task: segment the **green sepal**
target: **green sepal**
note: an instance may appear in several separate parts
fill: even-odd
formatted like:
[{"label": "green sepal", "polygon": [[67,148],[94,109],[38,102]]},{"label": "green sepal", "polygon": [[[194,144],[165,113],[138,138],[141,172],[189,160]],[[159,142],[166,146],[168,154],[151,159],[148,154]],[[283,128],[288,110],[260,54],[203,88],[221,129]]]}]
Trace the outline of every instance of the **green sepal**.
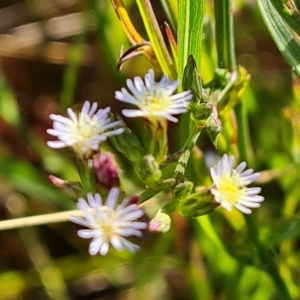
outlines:
[{"label": "green sepal", "polygon": [[212,112],[212,105],[205,103],[200,103],[202,104],[191,105],[190,109],[191,113],[191,118],[193,122],[194,122],[196,126],[201,128],[205,127],[207,120],[210,116]]},{"label": "green sepal", "polygon": [[178,201],[188,196],[191,192],[194,186],[194,184],[195,183],[186,181],[187,182],[180,183],[175,186],[173,190],[173,201],[176,200]]},{"label": "green sepal", "polygon": [[137,171],[141,179],[147,186],[152,187],[160,182],[161,182],[162,171],[160,169],[159,164],[153,156],[153,155],[148,154],[150,155],[145,155],[141,160],[138,166]]},{"label": "green sepal", "polygon": [[210,139],[216,148],[217,146],[217,138],[220,133],[221,133],[222,129],[222,124],[219,118],[218,117],[217,109],[214,105],[212,111],[212,112],[209,118],[206,123],[206,130]]},{"label": "green sepal", "polygon": [[192,194],[185,198],[179,201],[177,208],[177,210],[182,216],[187,217],[198,217],[209,213],[213,211],[218,205],[214,200],[213,197],[208,189],[203,189],[203,190]]}]

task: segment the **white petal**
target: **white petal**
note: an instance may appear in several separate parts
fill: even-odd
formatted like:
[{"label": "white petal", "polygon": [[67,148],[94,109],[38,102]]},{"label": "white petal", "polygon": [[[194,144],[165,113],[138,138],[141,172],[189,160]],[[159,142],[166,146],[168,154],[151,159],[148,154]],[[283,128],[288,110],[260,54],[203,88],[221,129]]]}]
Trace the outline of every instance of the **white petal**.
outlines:
[{"label": "white petal", "polygon": [[90,244],[89,249],[89,253],[92,255],[97,255],[95,254],[99,253],[103,243],[103,240],[100,239],[96,237],[97,238],[94,238]]},{"label": "white petal", "polygon": [[100,247],[100,251],[99,251],[101,255],[106,255],[109,249],[109,245],[108,242],[103,242],[101,246]]},{"label": "white petal", "polygon": [[94,229],[90,230],[92,229],[83,229],[79,230],[77,234],[79,234],[77,235],[83,238],[95,238],[96,233]]},{"label": "white petal", "polygon": [[124,247],[121,240],[119,236],[116,235],[112,237],[110,241],[112,245],[116,250],[121,251],[125,248]]},{"label": "white petal", "polygon": [[246,214],[250,214],[253,212],[251,210],[243,206],[238,204],[234,204],[235,207],[242,212]]}]

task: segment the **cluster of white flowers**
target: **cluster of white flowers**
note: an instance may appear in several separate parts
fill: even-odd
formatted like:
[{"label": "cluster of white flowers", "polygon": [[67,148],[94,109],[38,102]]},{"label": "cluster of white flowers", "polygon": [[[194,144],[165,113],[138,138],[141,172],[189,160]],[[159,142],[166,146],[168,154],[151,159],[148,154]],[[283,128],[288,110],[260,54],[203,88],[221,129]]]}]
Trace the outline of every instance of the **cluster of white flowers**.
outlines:
[{"label": "cluster of white flowers", "polygon": [[[105,204],[103,204],[100,194],[87,194],[87,200],[80,198],[77,205],[79,210],[83,212],[84,217],[72,216],[71,221],[89,229],[79,229],[78,235],[83,238],[93,238],[88,251],[93,255],[97,254],[106,255],[111,244],[118,251],[126,249],[133,253],[140,248],[126,239],[130,236],[142,236],[141,230],[147,228],[147,223],[135,221],[145,213],[135,204],[129,204],[129,198],[123,199],[122,203],[118,205],[119,188],[112,188],[108,194]],[[69,107],[67,111],[68,117],[53,114],[49,115],[53,122],[53,128],[46,131],[51,135],[57,137],[58,141],[48,141],[48,146],[54,148],[71,147],[78,156],[84,158],[93,151],[99,152],[100,144],[110,136],[121,134],[124,130],[119,121],[111,121],[109,116],[110,108],[98,109],[98,104],[86,101],[78,115]],[[125,109],[121,111],[125,117],[144,117],[150,121],[162,118],[174,122],[179,120],[173,116],[186,112],[192,95],[189,90],[173,95],[178,86],[178,81],[171,81],[164,75],[159,82],[155,81],[153,69],[148,71],[143,82],[140,77],[136,77],[132,80],[128,79],[127,84],[130,93],[124,88],[114,94],[116,99],[137,106],[139,109]],[[225,154],[210,171],[214,185],[209,189],[216,202],[229,211],[234,207],[246,214],[251,213],[251,208],[259,207],[264,198],[259,195],[261,189],[257,187],[253,188],[245,187],[260,177],[260,173],[253,173],[252,169],[245,170],[247,164],[243,161],[234,169],[234,156],[229,156]],[[159,212],[150,223],[149,230],[165,232],[170,228],[171,218],[166,214]]]},{"label": "cluster of white flowers", "polygon": [[[100,109],[97,111],[98,104],[86,101],[83,106],[81,111],[78,116],[75,113],[71,108],[66,109],[69,117],[60,116],[62,115],[51,114],[50,117],[53,121],[53,129],[47,129],[48,134],[58,137],[58,141],[48,141],[48,146],[52,148],[72,147],[75,153],[82,157],[91,150],[98,150],[100,143],[104,141],[110,136],[123,133],[123,128],[115,128],[121,125],[120,121],[112,122],[109,117],[110,108]],[[124,88],[120,91],[116,91],[116,99],[135,105],[140,109],[135,110],[125,109],[122,112],[124,116],[131,117],[164,118],[175,123],[179,120],[171,115],[176,114],[180,114],[187,111],[188,102],[192,97],[191,91],[187,91],[173,95],[178,86],[179,81],[171,81],[164,75],[159,82],[155,82],[154,76],[154,72],[151,68],[145,76],[145,84],[140,77],[135,77],[133,81],[128,78],[127,84],[133,96]]]},{"label": "cluster of white flowers", "polygon": [[260,177],[260,173],[254,173],[253,169],[249,169],[245,170],[246,166],[245,162],[240,163],[235,169],[233,168],[235,159],[234,156],[228,156],[226,153],[217,163],[215,166],[210,168],[210,172],[214,183],[214,186],[210,189],[217,203],[218,203],[227,210],[231,211],[233,206],[242,212],[247,214],[251,214],[251,208],[256,208],[260,207],[260,204],[265,198],[257,194],[261,193],[261,188],[257,187],[247,188],[246,186],[252,183]]},{"label": "cluster of white flowers", "polygon": [[[70,219],[76,223],[90,229],[83,229],[78,231],[78,235],[83,238],[93,238],[89,250],[91,256],[99,253],[103,255],[107,254],[110,245],[120,251],[126,248],[132,252],[136,251],[139,247],[124,238],[132,235],[141,236],[141,230],[147,227],[147,223],[134,221],[143,215],[143,211],[135,204],[128,205],[128,200],[126,197],[119,206],[116,206],[119,192],[118,188],[112,188],[109,193],[105,204],[103,206],[100,194],[87,194],[88,202],[81,198],[79,198],[77,206],[84,214],[84,218],[74,216]],[[100,144],[110,136],[121,134],[125,129],[120,128],[121,122],[119,121],[112,122],[109,116],[110,108],[101,109],[97,110],[99,104],[86,101],[83,106],[81,111],[78,115],[70,108],[67,109],[68,117],[54,114],[50,114],[50,119],[53,120],[53,129],[47,129],[48,134],[57,137],[58,141],[47,141],[48,147],[55,148],[71,147],[76,154],[80,157],[85,157],[93,151],[99,151]],[[188,101],[192,96],[191,92],[187,91],[174,95],[173,94],[177,89],[179,81],[172,82],[164,75],[159,82],[155,82],[153,69],[149,71],[145,76],[145,84],[140,77],[135,77],[133,81],[127,79],[127,85],[133,95],[129,94],[125,88],[116,92],[116,99],[138,106],[138,110],[122,110],[123,115],[129,117],[164,118],[170,121],[175,122],[179,121],[172,114],[180,114],[187,111]]]}]

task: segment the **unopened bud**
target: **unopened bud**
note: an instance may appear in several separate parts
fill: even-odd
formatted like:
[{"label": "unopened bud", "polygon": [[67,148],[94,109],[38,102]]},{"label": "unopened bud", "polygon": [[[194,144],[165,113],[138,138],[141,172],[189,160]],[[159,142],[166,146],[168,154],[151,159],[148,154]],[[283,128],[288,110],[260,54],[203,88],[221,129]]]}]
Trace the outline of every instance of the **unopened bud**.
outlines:
[{"label": "unopened bud", "polygon": [[218,205],[214,200],[213,197],[208,189],[204,189],[204,190],[194,193],[190,195],[184,199],[179,202],[178,209],[179,209],[179,213],[185,217],[196,217],[207,214],[214,210]]},{"label": "unopened bud", "polygon": [[111,189],[113,187],[119,187],[120,185],[117,165],[114,157],[113,154],[107,152],[105,153],[98,153],[94,155],[93,160],[92,162],[96,180],[96,183],[107,189]]},{"label": "unopened bud", "polygon": [[149,222],[149,227],[148,225],[149,231],[156,232],[160,232],[164,233],[168,231],[170,229],[171,223],[171,219],[169,215],[165,213],[163,213],[161,209],[156,213],[156,214],[153,219]]},{"label": "unopened bud", "polygon": [[206,129],[209,136],[211,140],[214,144],[216,147],[217,138],[219,134],[222,130],[222,124],[220,120],[218,118],[217,108],[214,105],[212,112],[212,113],[207,121],[206,125]]},{"label": "unopened bud", "polygon": [[159,164],[152,155],[151,156],[150,154],[143,157],[140,163],[138,172],[140,176],[144,183],[150,186],[154,186],[153,185],[158,183],[161,179],[162,173],[159,167]]},{"label": "unopened bud", "polygon": [[213,108],[211,104],[205,103],[200,103],[202,104],[195,105],[191,105],[191,117],[195,124],[199,127],[204,127],[206,124],[207,120],[210,116],[212,112]]},{"label": "unopened bud", "polygon": [[191,182],[185,181],[187,182],[180,183],[175,186],[173,190],[173,196],[176,200],[180,200],[188,196],[192,190],[194,186],[195,185]]},{"label": "unopened bud", "polygon": [[52,175],[51,174],[48,178],[49,182],[59,189],[60,190],[67,195],[72,198],[78,198],[78,197],[81,193],[82,189],[82,185],[78,182],[70,182],[66,180],[64,180]]}]

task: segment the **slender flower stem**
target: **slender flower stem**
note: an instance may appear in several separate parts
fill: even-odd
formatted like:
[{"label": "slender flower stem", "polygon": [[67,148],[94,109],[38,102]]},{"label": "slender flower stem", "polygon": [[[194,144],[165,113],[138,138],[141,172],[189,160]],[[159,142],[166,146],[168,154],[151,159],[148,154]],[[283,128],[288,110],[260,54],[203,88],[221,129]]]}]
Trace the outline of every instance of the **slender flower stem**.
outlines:
[{"label": "slender flower stem", "polygon": [[240,159],[242,161],[246,161],[250,164],[248,165],[253,165],[253,161],[254,159],[252,146],[250,138],[248,123],[248,118],[245,106],[243,103],[239,102],[236,106],[235,110],[236,114],[237,122],[239,124],[238,129],[238,134],[239,138],[238,140]]},{"label": "slender flower stem", "polygon": [[42,225],[46,224],[63,222],[68,221],[71,215],[82,216],[83,216],[83,214],[81,210],[69,210],[71,211],[67,211],[56,213],[46,214],[35,216],[19,218],[3,221],[0,222],[0,231],[20,228],[32,226]]},{"label": "slender flower stem", "polygon": [[201,131],[202,130],[195,126],[194,127],[187,140],[182,154],[179,159],[173,175],[173,178],[175,178],[177,183],[182,182],[184,178],[185,169],[187,165],[191,152],[197,141],[200,135]]},{"label": "slender flower stem", "polygon": [[157,194],[163,191],[165,191],[175,186],[175,181],[172,177],[161,182],[157,187],[148,189],[140,195],[140,199],[141,203],[151,198]]},{"label": "slender flower stem", "polygon": [[231,71],[235,70],[237,67],[235,54],[234,39],[233,23],[232,4],[232,0],[214,0],[215,13],[216,27],[216,40],[218,59],[218,66],[221,68],[227,68]]}]

